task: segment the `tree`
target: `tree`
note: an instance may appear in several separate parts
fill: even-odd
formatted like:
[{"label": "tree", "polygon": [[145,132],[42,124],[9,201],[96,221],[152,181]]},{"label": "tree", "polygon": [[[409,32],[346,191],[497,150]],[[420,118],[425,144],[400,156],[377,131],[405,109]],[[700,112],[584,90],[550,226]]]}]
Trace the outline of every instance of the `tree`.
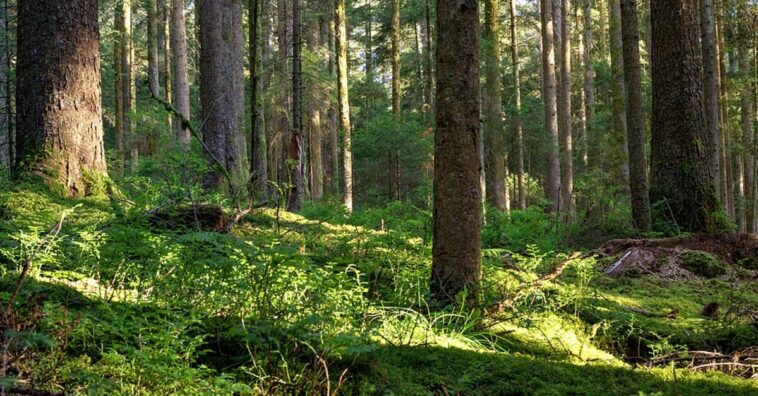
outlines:
[{"label": "tree", "polygon": [[626,98],[624,77],[623,46],[621,20],[620,0],[608,0],[610,21],[609,25],[612,87],[611,89],[613,117],[612,120],[612,135],[620,151],[614,151],[613,157],[615,157],[614,165],[617,166],[624,184],[628,186],[629,172],[627,133]]},{"label": "tree", "polygon": [[293,48],[292,79],[292,131],[290,137],[288,164],[290,176],[292,186],[289,193],[287,209],[293,213],[300,210],[304,195],[303,162],[302,119],[301,66],[302,68],[301,51],[302,45],[301,41],[300,0],[292,0],[293,9],[292,16],[292,44]]},{"label": "tree", "polygon": [[241,0],[220,0],[211,2],[206,0],[199,3],[200,34],[201,44],[200,63],[200,94],[203,124],[203,142],[211,158],[211,166],[215,169],[207,175],[204,183],[207,188],[222,187],[226,177],[231,179],[232,185],[247,181],[246,148],[242,122],[244,103],[242,16]]},{"label": "tree", "polygon": [[[310,171],[310,189],[312,199],[317,200],[322,198],[324,187],[323,167],[322,140],[322,130],[321,111],[323,100],[321,91],[322,87],[317,83],[317,79],[311,77],[306,87],[308,122],[308,143]],[[320,43],[320,31],[319,20],[316,18],[310,18],[307,28],[307,32],[306,45],[312,59],[319,55]],[[314,69],[320,70],[321,66],[321,61],[316,61]],[[367,69],[369,62],[367,59]]]},{"label": "tree", "polygon": [[391,45],[392,87],[392,109],[393,113],[398,114],[400,109],[400,86],[401,82],[400,75],[400,9],[399,0],[391,0],[392,6],[391,37]]},{"label": "tree", "polygon": [[486,188],[487,201],[495,208],[502,211],[509,210],[508,195],[506,181],[506,151],[503,124],[502,99],[502,83],[500,63],[500,47],[499,0],[485,0],[485,17],[482,52],[485,82],[482,101],[483,111],[484,145]]},{"label": "tree", "polygon": [[465,291],[470,302],[475,303],[481,276],[480,239],[481,203],[480,172],[480,147],[479,46],[479,24],[478,5],[476,0],[438,0],[437,5],[437,99],[439,106],[436,113],[434,170],[433,237],[433,259],[430,289],[439,302],[454,303],[458,294]]},{"label": "tree", "polygon": [[737,51],[739,71],[743,84],[740,100],[740,119],[742,138],[741,156],[742,162],[742,172],[744,183],[744,198],[742,202],[742,211],[744,218],[742,229],[749,233],[753,233],[755,229],[756,162],[755,154],[754,107],[751,66],[753,62],[749,59],[750,53],[750,46],[754,33],[751,28],[752,20],[746,0],[740,0],[738,5],[739,21],[737,43]]},{"label": "tree", "polygon": [[645,142],[643,116],[639,43],[640,39],[639,32],[636,0],[620,0],[621,14],[623,53],[624,75],[626,93],[627,137],[629,153],[630,176],[629,180],[631,193],[632,213],[635,225],[638,229],[646,231],[651,229],[650,207],[647,174],[647,163],[645,151]]},{"label": "tree", "polygon": [[550,201],[552,211],[557,211],[560,206],[560,174],[559,151],[558,120],[557,109],[556,85],[553,10],[552,1],[540,0],[541,10],[542,65],[542,76],[545,128],[548,133],[549,141],[547,164],[547,175],[545,183],[546,195]]},{"label": "tree", "polygon": [[100,80],[99,28],[96,0],[75,0],[63,2],[55,0],[20,1],[18,10],[17,117],[18,132],[16,169],[20,172],[31,172],[40,176],[58,191],[69,196],[82,196],[91,193],[87,180],[90,176],[107,177],[103,138]]},{"label": "tree", "polygon": [[[185,119],[190,120],[189,80],[188,75],[185,17],[184,13],[185,7],[185,0],[172,0],[171,37],[172,64],[173,68],[173,102],[176,109]],[[174,122],[175,133],[177,140],[183,145],[188,146],[191,139],[190,132],[182,122],[177,118]]]},{"label": "tree", "polygon": [[722,137],[721,152],[722,162],[721,166],[722,172],[722,201],[726,208],[727,213],[732,220],[736,220],[735,207],[735,193],[731,150],[732,144],[731,131],[729,125],[728,86],[726,75],[725,52],[726,52],[723,25],[723,13],[722,0],[717,0],[715,4],[717,44],[719,83],[719,111],[720,133]]},{"label": "tree", "polygon": [[5,168],[10,168],[13,161],[13,144],[11,122],[11,104],[12,102],[10,86],[11,82],[10,70],[11,58],[9,8],[6,0],[4,4],[0,5],[0,169]]},{"label": "tree", "polygon": [[339,123],[342,134],[343,166],[343,202],[348,211],[352,211],[353,207],[353,188],[352,165],[351,130],[348,84],[347,55],[347,37],[345,7],[345,0],[335,0],[335,42],[337,61],[338,92],[339,110]]},{"label": "tree", "polygon": [[651,158],[652,178],[650,200],[665,205],[665,213],[683,230],[695,232],[715,232],[721,229],[718,213],[721,209],[716,194],[710,161],[710,151],[707,147],[708,138],[703,101],[701,63],[698,38],[697,8],[694,0],[655,0],[651,4],[652,38],[653,111],[652,118],[652,153]]},{"label": "tree", "polygon": [[563,0],[560,9],[561,13],[560,68],[560,86],[558,90],[558,107],[560,154],[560,171],[561,175],[560,188],[560,211],[566,214],[565,219],[570,219],[574,207],[573,184],[573,151],[572,130],[571,79],[571,21],[570,14],[571,0]]},{"label": "tree", "polygon": [[267,146],[265,129],[263,87],[261,80],[263,69],[261,42],[261,35],[262,31],[261,20],[263,1],[259,0],[248,0],[249,32],[250,84],[251,99],[250,106],[251,128],[250,171],[253,176],[253,188],[258,197],[264,200],[268,198]]},{"label": "tree", "polygon": [[706,122],[708,133],[708,147],[711,151],[711,165],[717,193],[721,197],[721,173],[719,161],[720,157],[719,114],[719,96],[716,39],[713,0],[699,0],[700,14],[701,45],[703,64],[704,86],[704,103],[706,114]]},{"label": "tree", "polygon": [[513,73],[513,78],[515,101],[514,127],[516,140],[517,168],[518,207],[522,210],[526,209],[526,196],[525,181],[524,158],[524,145],[523,122],[521,114],[521,88],[520,65],[518,53],[518,40],[516,32],[516,0],[510,0],[510,24],[511,46],[511,53]]},{"label": "tree", "polygon": [[148,58],[148,80],[151,91],[155,96],[160,97],[160,85],[158,53],[158,12],[156,0],[147,0],[146,4],[147,12],[148,33],[147,36]]},{"label": "tree", "polygon": [[583,0],[583,32],[582,39],[583,49],[582,53],[583,71],[583,80],[584,114],[585,118],[584,125],[583,138],[581,146],[582,154],[582,161],[585,167],[589,164],[588,152],[589,138],[592,132],[592,128],[594,120],[594,107],[595,103],[594,94],[594,72],[592,56],[593,36],[593,28],[591,15],[592,11],[592,0]]}]

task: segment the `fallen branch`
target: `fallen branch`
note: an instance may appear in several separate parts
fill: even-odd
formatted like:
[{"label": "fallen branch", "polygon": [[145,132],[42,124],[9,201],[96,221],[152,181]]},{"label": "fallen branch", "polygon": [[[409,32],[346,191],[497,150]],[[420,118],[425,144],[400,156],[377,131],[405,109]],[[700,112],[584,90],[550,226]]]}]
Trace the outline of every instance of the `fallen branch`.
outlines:
[{"label": "fallen branch", "polygon": [[544,284],[553,281],[559,277],[568,266],[578,259],[586,258],[592,256],[592,254],[587,254],[583,255],[579,252],[575,252],[570,257],[559,264],[545,275],[527,284],[521,286],[511,293],[507,298],[491,307],[488,311],[491,314],[499,312],[506,306],[513,306],[514,302],[527,293],[542,288]]},{"label": "fallen branch", "polygon": [[33,389],[25,388],[17,388],[12,387],[4,390],[9,394],[12,395],[43,396],[65,396],[65,392],[57,392],[42,390]]}]

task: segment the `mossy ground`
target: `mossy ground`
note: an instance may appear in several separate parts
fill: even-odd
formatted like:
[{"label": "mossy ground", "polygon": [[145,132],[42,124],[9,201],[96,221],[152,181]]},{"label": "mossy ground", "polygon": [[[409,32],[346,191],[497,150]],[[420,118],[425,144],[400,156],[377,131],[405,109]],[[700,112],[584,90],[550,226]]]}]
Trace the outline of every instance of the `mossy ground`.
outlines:
[{"label": "mossy ground", "polygon": [[[0,194],[0,302],[7,304],[22,264],[65,210],[71,210],[57,239],[49,240],[35,255],[34,266],[22,288],[3,340],[16,359],[1,383],[82,394],[321,394],[338,389],[341,394],[390,395],[460,394],[465,395],[656,395],[758,395],[758,382],[716,372],[694,373],[673,366],[649,369],[630,364],[630,357],[646,359],[677,350],[702,349],[729,352],[758,344],[758,321],[749,314],[758,307],[758,283],[732,271],[717,278],[667,281],[655,277],[615,278],[605,277],[592,259],[576,263],[555,283],[518,300],[515,307],[492,317],[460,308],[428,312],[426,292],[431,253],[427,212],[399,205],[347,215],[327,205],[310,205],[302,216],[270,209],[260,210],[244,220],[231,235],[197,230],[175,230],[152,227],[144,214],[155,203],[131,204],[101,198],[62,200],[36,184],[3,185]],[[485,252],[483,305],[490,304],[551,268],[564,255],[530,248],[509,253],[491,245]],[[531,228],[540,215],[531,211],[496,226],[502,236],[527,234],[517,219],[525,218]],[[715,318],[701,316],[702,306],[716,301],[722,309]]]}]

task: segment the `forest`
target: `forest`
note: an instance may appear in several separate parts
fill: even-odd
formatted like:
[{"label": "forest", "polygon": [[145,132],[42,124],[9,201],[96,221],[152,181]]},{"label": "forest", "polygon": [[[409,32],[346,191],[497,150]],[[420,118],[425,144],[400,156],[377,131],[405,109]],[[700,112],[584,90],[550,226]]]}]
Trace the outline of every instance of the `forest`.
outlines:
[{"label": "forest", "polygon": [[0,0],[0,395],[758,395],[758,1],[752,0],[28,0]]}]

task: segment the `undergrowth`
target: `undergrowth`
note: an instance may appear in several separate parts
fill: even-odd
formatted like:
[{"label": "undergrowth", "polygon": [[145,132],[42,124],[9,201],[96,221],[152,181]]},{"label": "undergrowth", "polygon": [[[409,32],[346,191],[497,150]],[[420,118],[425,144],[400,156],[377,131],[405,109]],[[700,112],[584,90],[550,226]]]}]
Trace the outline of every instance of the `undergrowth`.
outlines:
[{"label": "undergrowth", "polygon": [[[2,306],[2,387],[44,390],[74,394],[393,394],[404,395],[423,394],[755,394],[758,383],[717,373],[695,373],[676,368],[635,368],[634,363],[678,350],[703,349],[729,352],[758,343],[758,325],[745,314],[758,304],[758,288],[731,272],[718,278],[673,282],[647,277],[616,279],[606,277],[593,259],[576,260],[557,281],[521,295],[498,313],[452,306],[442,310],[429,307],[428,276],[431,259],[431,211],[401,202],[347,214],[335,200],[307,204],[300,215],[263,208],[244,218],[230,234],[187,228],[160,227],[149,220],[156,207],[201,202],[229,205],[223,198],[135,176],[109,197],[63,200],[33,182],[0,186],[0,302]],[[490,210],[482,234],[484,263],[482,307],[489,307],[508,298],[565,259],[571,246],[597,242],[578,238],[578,225],[563,226],[538,208],[502,214]],[[721,304],[723,314],[714,319],[699,315],[703,305],[714,302]],[[641,315],[635,308],[662,314],[676,310],[674,317]],[[24,267],[28,267],[16,297],[14,291]],[[63,213],[67,213],[58,233],[51,232]]]}]

